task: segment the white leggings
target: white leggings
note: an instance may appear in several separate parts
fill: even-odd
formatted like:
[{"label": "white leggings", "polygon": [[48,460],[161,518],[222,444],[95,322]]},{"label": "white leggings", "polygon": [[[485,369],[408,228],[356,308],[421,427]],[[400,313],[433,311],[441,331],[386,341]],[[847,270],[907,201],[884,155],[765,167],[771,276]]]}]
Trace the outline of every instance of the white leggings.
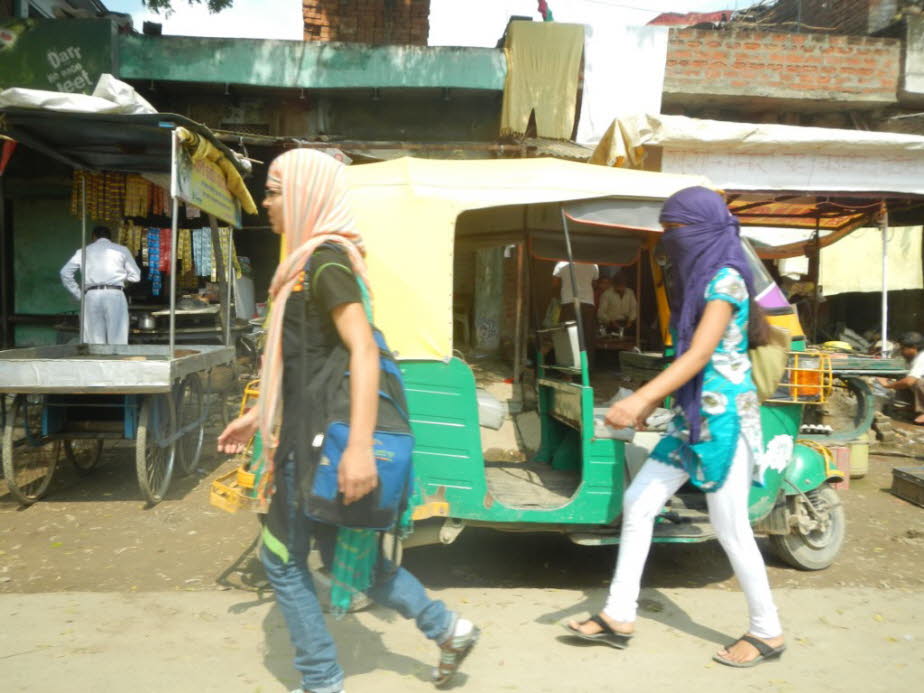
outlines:
[{"label": "white leggings", "polygon": [[[749,447],[740,439],[727,480],[719,490],[706,494],[709,516],[718,538],[729,559],[748,602],[750,624],[748,633],[761,638],[773,638],[783,633],[770,589],[765,566],[753,535],[748,516],[748,498],[753,464]],[[649,458],[625,493],[620,549],[615,573],[604,613],[615,621],[628,623],[635,622],[642,573],[652,539],[654,521],[669,499],[689,479],[686,471]]]}]

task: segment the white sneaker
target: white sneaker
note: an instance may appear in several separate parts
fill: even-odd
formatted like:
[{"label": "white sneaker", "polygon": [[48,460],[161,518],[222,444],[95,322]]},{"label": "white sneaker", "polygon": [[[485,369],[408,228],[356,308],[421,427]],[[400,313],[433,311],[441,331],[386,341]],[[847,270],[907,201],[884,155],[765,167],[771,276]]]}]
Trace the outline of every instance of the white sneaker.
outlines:
[{"label": "white sneaker", "polygon": [[461,664],[470,653],[480,636],[480,630],[470,621],[460,617],[456,622],[452,633],[449,638],[440,645],[440,659],[437,667],[432,672],[432,682],[438,688],[442,688],[448,685],[457,672]]}]

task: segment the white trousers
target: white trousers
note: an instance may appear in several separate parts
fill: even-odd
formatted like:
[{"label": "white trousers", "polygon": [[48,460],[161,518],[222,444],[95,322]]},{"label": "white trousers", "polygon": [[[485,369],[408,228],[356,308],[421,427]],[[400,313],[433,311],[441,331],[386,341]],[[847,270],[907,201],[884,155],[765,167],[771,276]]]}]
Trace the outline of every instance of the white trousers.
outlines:
[{"label": "white trousers", "polygon": [[86,292],[84,307],[85,315],[83,329],[83,342],[89,344],[127,344],[129,321],[127,300],[123,291],[106,289],[98,289]]},{"label": "white trousers", "polygon": [[[782,634],[782,629],[770,589],[765,566],[755,540],[748,516],[748,498],[752,477],[753,462],[749,447],[740,439],[726,483],[719,490],[705,494],[710,518],[720,543],[727,555],[747,600],[749,612],[749,633],[759,638],[772,638]],[[686,471],[649,458],[625,493],[621,539],[616,569],[604,611],[614,621],[630,623],[635,621],[642,573],[652,539],[654,521],[669,499],[689,479]]]}]

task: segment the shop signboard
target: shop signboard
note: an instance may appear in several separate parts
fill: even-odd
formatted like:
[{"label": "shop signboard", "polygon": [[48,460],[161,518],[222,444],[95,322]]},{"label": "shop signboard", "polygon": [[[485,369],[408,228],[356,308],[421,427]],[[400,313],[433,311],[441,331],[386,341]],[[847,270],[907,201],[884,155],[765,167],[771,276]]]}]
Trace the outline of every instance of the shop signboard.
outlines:
[{"label": "shop signboard", "polygon": [[44,19],[2,18],[0,22],[0,89],[18,87],[74,93],[91,93],[100,75],[115,72],[114,48],[114,25],[110,20],[98,19],[48,20]]},{"label": "shop signboard", "polygon": [[218,165],[207,159],[201,159],[194,161],[185,147],[176,141],[174,145],[176,164],[174,178],[175,194],[181,200],[238,228],[242,226],[241,208],[239,202],[229,190],[223,173]]}]

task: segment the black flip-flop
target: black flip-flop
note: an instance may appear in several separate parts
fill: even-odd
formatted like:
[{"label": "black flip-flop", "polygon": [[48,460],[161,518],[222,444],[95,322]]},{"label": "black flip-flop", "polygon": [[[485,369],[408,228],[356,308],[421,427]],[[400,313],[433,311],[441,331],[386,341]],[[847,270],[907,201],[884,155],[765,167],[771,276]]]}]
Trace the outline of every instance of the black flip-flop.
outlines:
[{"label": "black flip-flop", "polygon": [[749,661],[741,662],[736,662],[722,657],[717,654],[713,655],[713,660],[724,665],[735,668],[749,668],[772,659],[779,659],[787,647],[784,645],[774,647],[761,640],[749,635],[743,635],[736,641],[726,646],[727,650],[742,641],[746,642],[752,645],[759,653],[758,657]]},{"label": "black flip-flop", "polygon": [[598,615],[593,615],[589,619],[583,623],[592,622],[601,627],[602,631],[594,634],[589,634],[583,633],[573,627],[569,624],[563,624],[565,628],[570,635],[587,641],[605,644],[616,649],[626,649],[633,635],[632,634],[620,633],[612,629],[607,622]]}]

